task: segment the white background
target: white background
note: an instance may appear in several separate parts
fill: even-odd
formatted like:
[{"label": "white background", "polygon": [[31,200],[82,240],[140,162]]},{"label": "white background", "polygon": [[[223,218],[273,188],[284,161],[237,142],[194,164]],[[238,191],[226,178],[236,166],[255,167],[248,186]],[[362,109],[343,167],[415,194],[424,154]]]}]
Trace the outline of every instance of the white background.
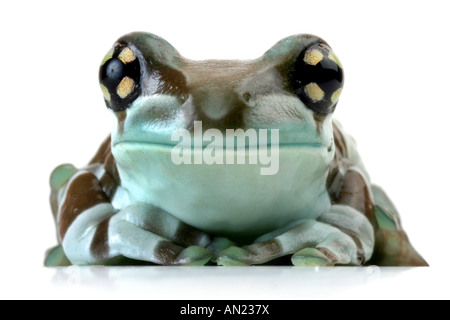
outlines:
[{"label": "white background", "polygon": [[[269,298],[448,298],[450,256],[448,248],[450,244],[449,175],[450,59],[448,1],[243,1],[109,1],[12,1],[3,3],[0,15],[0,89],[1,121],[0,192],[2,213],[0,223],[0,298]],[[57,164],[70,162],[80,167],[87,162],[108,133],[112,119],[105,107],[97,81],[98,65],[117,37],[132,31],[148,31],[161,36],[174,45],[184,56],[194,59],[250,59],[258,57],[280,39],[296,33],[313,33],[327,40],[342,61],[346,76],[345,88],[335,115],[356,139],[373,181],[382,186],[394,200],[402,215],[404,226],[417,250],[432,264],[430,269],[394,271],[386,269],[362,269],[300,270],[296,268],[231,269],[223,268],[193,269],[111,269],[107,270],[71,268],[63,270],[46,269],[41,266],[45,250],[57,243],[48,200],[48,176]]]}]

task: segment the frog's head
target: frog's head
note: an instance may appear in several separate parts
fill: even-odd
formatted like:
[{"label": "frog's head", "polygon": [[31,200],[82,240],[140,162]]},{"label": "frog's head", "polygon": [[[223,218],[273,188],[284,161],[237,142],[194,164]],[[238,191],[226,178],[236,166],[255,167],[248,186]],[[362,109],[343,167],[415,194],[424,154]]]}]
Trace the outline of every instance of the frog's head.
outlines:
[{"label": "frog's head", "polygon": [[283,39],[258,59],[250,61],[194,61],[183,58],[168,42],[152,34],[146,33],[131,33],[120,38],[103,60],[100,70],[100,81],[106,104],[117,116],[117,126],[112,135],[113,145],[122,142],[140,142],[170,145],[176,144],[170,137],[176,129],[192,130],[194,121],[202,121],[204,131],[210,128],[220,129],[276,128],[280,130],[280,144],[319,144],[328,147],[332,144],[332,129],[331,116],[336,106],[343,84],[343,72],[339,61],[325,41],[312,35],[298,35]]}]

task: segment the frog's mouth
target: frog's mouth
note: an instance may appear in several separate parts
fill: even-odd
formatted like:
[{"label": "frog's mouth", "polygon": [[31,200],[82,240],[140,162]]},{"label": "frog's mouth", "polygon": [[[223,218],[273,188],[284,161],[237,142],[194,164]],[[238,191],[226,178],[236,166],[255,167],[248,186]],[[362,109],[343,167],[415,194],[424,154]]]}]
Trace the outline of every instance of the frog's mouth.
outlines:
[{"label": "frog's mouth", "polygon": [[168,144],[146,141],[120,141],[113,144],[113,153],[121,154],[126,159],[126,154],[142,157],[147,153],[165,154],[170,156],[173,163],[177,165],[184,164],[206,164],[211,165],[216,164],[220,165],[247,164],[266,164],[275,162],[279,163],[280,155],[285,150],[298,150],[300,156],[305,153],[314,153],[321,154],[321,158],[327,158],[322,161],[328,163],[333,156],[334,146],[332,142],[328,147],[318,143],[286,143],[280,144],[279,141],[272,141],[266,144],[258,144],[241,141],[237,143],[224,140],[222,141],[214,140],[216,141],[192,141],[192,143],[180,142],[177,144]]},{"label": "frog's mouth", "polygon": [[198,149],[209,149],[213,148],[217,150],[221,149],[226,150],[246,149],[251,150],[257,149],[259,150],[272,149],[280,147],[304,147],[325,148],[330,149],[333,145],[332,141],[326,146],[323,140],[317,136],[312,139],[306,139],[295,134],[283,132],[278,129],[248,129],[244,131],[243,129],[227,129],[225,133],[217,129],[210,129],[204,132],[191,132],[185,129],[179,129],[170,134],[151,134],[147,136],[134,136],[125,134],[120,136],[113,137],[113,147],[117,146],[121,144],[128,145],[140,145],[157,146],[169,148]]},{"label": "frog's mouth", "polygon": [[124,171],[132,170],[141,172],[143,176],[149,177],[153,174],[148,174],[148,166],[157,163],[164,163],[164,168],[186,166],[200,166],[204,168],[198,173],[200,177],[203,172],[212,178],[215,171],[219,172],[217,179],[224,176],[224,171],[204,167],[212,167],[223,166],[227,168],[229,174],[242,174],[239,170],[235,172],[231,167],[244,165],[256,175],[267,176],[277,175],[281,165],[288,167],[292,166],[286,160],[287,155],[293,161],[301,162],[307,158],[311,162],[321,163],[321,167],[326,167],[333,157],[333,147],[325,147],[321,144],[316,143],[292,144],[285,144],[279,145],[278,141],[265,145],[254,145],[241,143],[241,145],[233,144],[225,144],[214,141],[205,146],[199,141],[193,144],[186,144],[180,143],[176,145],[159,144],[150,142],[128,141],[122,141],[114,145],[113,152],[119,167]]},{"label": "frog's mouth", "polygon": [[[178,133],[173,134],[171,141],[137,139],[132,140],[126,139],[120,139],[117,141],[113,141],[113,148],[118,152],[135,152],[139,149],[141,154],[149,152],[162,152],[166,153],[170,152],[173,159],[184,159],[183,161],[179,160],[175,160],[176,164],[184,163],[188,164],[193,163],[199,164],[199,158],[206,158],[205,162],[209,164],[232,164],[236,163],[240,164],[247,160],[252,163],[256,163],[255,159],[270,157],[279,157],[280,150],[285,149],[299,149],[316,150],[316,152],[327,154],[328,158],[334,150],[332,141],[328,146],[316,141],[301,142],[290,139],[283,138],[283,143],[280,143],[279,132],[277,129],[268,130],[264,129],[265,131],[256,132],[256,130],[244,132],[242,129],[239,135],[227,136],[223,135],[220,130],[215,130],[215,136],[207,133],[203,135],[193,136],[186,130],[182,130]],[[193,158],[190,163],[188,158]]]},{"label": "frog's mouth", "polygon": [[194,121],[193,129],[189,130],[183,128],[174,130],[170,132],[163,130],[148,130],[146,135],[140,131],[126,132],[113,136],[113,151],[119,166],[127,167],[139,163],[143,166],[155,161],[154,156],[159,155],[159,159],[165,158],[166,163],[170,161],[175,165],[243,165],[247,164],[261,167],[260,171],[262,175],[268,174],[272,175],[277,174],[280,165],[281,153],[293,152],[299,157],[314,158],[321,163],[328,164],[333,156],[333,145],[332,140],[328,140],[329,145],[324,145],[324,138],[320,135],[304,134],[310,132],[304,127],[300,127],[285,129],[274,128],[228,129],[222,130],[211,128],[203,130],[201,121]]},{"label": "frog's mouth", "polygon": [[303,148],[301,147],[310,148],[323,148],[327,149],[331,151],[332,145],[326,146],[320,143],[307,142],[303,143],[291,143],[273,144],[261,145],[247,144],[239,146],[235,144],[235,145],[230,147],[224,143],[222,144],[215,144],[211,145],[211,142],[207,142],[200,145],[188,144],[172,144],[149,141],[139,141],[125,140],[123,141],[118,141],[113,143],[113,148],[120,146],[142,146],[166,148],[179,148],[195,150],[202,150],[214,148],[215,149],[221,149],[225,152],[228,150],[239,150],[243,149],[250,150],[262,150],[267,149],[269,150],[275,147],[282,148]]}]

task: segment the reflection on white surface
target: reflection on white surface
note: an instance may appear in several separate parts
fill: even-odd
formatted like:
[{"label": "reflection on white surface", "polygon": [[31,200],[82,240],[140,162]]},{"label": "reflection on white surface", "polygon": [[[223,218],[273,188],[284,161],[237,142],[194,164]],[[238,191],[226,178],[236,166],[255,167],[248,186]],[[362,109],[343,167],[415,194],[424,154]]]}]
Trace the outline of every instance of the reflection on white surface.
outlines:
[{"label": "reflection on white surface", "polygon": [[98,298],[105,297],[159,299],[289,299],[334,298],[347,297],[349,289],[355,294],[354,298],[369,298],[367,287],[375,288],[383,284],[386,279],[402,278],[426,271],[427,269],[410,268],[348,267],[324,268],[268,267],[156,267],[73,267],[50,269],[54,274],[51,280],[54,286],[74,290],[96,290],[101,294]]}]

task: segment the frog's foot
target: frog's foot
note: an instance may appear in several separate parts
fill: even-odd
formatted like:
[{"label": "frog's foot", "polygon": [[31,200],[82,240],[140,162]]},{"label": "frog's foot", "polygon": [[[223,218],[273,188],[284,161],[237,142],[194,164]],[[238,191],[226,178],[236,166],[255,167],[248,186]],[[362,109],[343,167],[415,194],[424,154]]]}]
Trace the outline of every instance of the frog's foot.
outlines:
[{"label": "frog's foot", "polygon": [[294,265],[305,266],[332,266],[336,264],[349,264],[357,261],[357,248],[351,237],[345,234],[336,228],[321,222],[310,220],[302,222],[297,226],[271,240],[256,243],[242,248],[236,247],[232,247],[223,251],[216,262],[220,265],[231,266],[254,265],[263,264],[275,259],[288,255],[293,255],[291,260]]},{"label": "frog's foot", "polygon": [[315,246],[303,249],[294,254],[291,259],[294,266],[333,266],[337,264],[345,265],[352,264],[360,264],[357,254],[357,249],[354,242],[346,235],[340,232],[332,234],[322,242]]},{"label": "frog's foot", "polygon": [[140,228],[130,223],[124,222],[120,222],[113,227],[120,235],[113,243],[113,247],[117,249],[120,255],[131,259],[150,262],[162,265],[203,265],[207,263],[212,256],[211,252],[204,248],[199,246],[191,246],[185,247],[174,242],[170,239],[159,236],[159,235]]},{"label": "frog's foot", "polygon": [[50,248],[46,253],[44,262],[44,266],[49,267],[70,266],[71,264],[69,260],[67,258],[62,247],[60,246],[55,246],[57,247]]},{"label": "frog's foot", "polygon": [[236,243],[224,237],[215,237],[211,243],[207,248],[209,250],[213,253],[215,258],[211,260],[215,261],[222,251],[223,251],[227,249],[236,245]]},{"label": "frog's foot", "polygon": [[218,265],[256,265],[265,263],[287,255],[293,255],[291,259],[292,263],[297,266],[322,266],[345,265],[360,265],[370,258],[373,252],[374,242],[374,236],[373,229],[366,217],[357,211],[347,206],[336,205],[331,208],[329,213],[324,214],[317,220],[306,220],[299,222],[296,226],[261,237],[256,243],[242,248],[232,247],[223,251],[217,259]]},{"label": "frog's foot", "polygon": [[374,197],[375,207],[374,211],[377,227],[375,252],[370,263],[382,266],[428,266],[428,264],[419,253],[415,250],[402,227],[398,211],[384,191],[378,186],[372,185],[372,192]]},{"label": "frog's foot", "polygon": [[111,221],[111,232],[117,235],[112,242],[113,247],[117,249],[120,254],[128,258],[139,260],[148,261],[163,265],[205,265],[213,255],[209,250],[205,249],[211,242],[210,236],[182,222],[166,212],[153,206],[144,204],[138,204],[126,208],[113,217]]},{"label": "frog's foot", "polygon": [[[94,223],[92,219],[88,220],[85,225],[81,225],[83,219],[78,219],[66,237],[65,251],[77,253],[68,256],[74,264],[107,264],[107,261],[121,257],[163,265],[204,265],[211,259],[212,253],[205,248],[212,242],[207,234],[185,224],[163,210],[147,204],[137,204],[125,208],[94,227],[87,225]],[[77,228],[85,233],[76,240]],[[85,230],[93,230],[94,235],[86,235]],[[89,248],[88,253],[85,248]]]}]

